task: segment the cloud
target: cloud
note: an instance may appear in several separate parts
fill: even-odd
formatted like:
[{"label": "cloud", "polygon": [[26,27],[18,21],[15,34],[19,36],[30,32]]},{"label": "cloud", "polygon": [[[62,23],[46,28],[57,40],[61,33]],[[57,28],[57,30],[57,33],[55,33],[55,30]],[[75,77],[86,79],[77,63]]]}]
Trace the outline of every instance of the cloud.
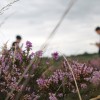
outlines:
[{"label": "cloud", "polygon": [[[38,49],[44,41],[45,41],[49,34],[53,29],[58,21],[62,15],[64,11],[68,5],[70,0],[25,0],[20,0],[20,1],[16,3],[0,17],[0,22],[7,16],[12,13],[15,12],[15,14],[9,18],[6,22],[1,28],[2,33],[0,36],[2,39],[0,40],[4,42],[9,39],[11,44],[12,41],[14,41],[14,36],[17,34],[21,34],[23,37],[23,42],[25,42],[27,40],[34,42],[32,43],[38,47],[35,49]],[[92,42],[98,41],[98,36],[95,34],[94,29],[96,26],[100,25],[100,8],[99,3],[100,5],[100,0],[77,0],[76,4],[73,7],[61,25],[53,39],[49,47],[50,48],[52,48],[52,50],[60,50],[64,53],[68,55],[77,53],[81,53],[86,51],[92,53],[92,52],[96,52],[97,50],[98,49],[93,46],[88,45]],[[0,8],[5,5],[9,2],[9,0],[4,2],[4,0],[1,1],[3,2],[0,2]],[[5,39],[4,37],[5,34]]]}]

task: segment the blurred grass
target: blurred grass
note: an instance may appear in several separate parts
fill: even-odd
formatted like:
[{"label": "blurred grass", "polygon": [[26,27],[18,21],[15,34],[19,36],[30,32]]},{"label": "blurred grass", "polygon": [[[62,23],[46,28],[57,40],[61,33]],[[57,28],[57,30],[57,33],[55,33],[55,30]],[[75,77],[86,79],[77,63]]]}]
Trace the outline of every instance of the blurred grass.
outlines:
[{"label": "blurred grass", "polygon": [[69,57],[68,58],[72,60],[76,60],[80,62],[86,62],[86,63],[91,60],[94,59],[99,58],[98,54],[97,53],[91,54],[85,53],[83,54],[77,55],[75,56],[73,55]]},{"label": "blurred grass", "polygon": [[[44,70],[42,70],[43,74],[44,77],[44,75],[48,76],[52,74],[55,70],[63,67],[62,64],[63,66],[63,62],[64,60],[62,56],[61,55],[57,61],[56,61],[51,58],[44,57],[42,60],[42,63],[40,64],[43,69],[44,67]],[[87,63],[92,60],[95,59],[99,58],[98,54],[97,53],[91,54],[85,53],[83,54],[77,55],[67,56],[65,57],[69,60],[67,61],[78,61],[80,63]],[[47,60],[48,59],[49,64],[48,65],[46,64]]]}]

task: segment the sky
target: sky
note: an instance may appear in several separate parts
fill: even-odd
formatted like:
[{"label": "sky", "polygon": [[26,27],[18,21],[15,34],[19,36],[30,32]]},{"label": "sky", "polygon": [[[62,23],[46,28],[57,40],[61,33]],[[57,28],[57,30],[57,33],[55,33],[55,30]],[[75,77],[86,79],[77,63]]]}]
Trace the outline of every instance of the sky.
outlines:
[{"label": "sky", "polygon": [[[33,44],[33,51],[39,50],[39,49],[41,46],[45,41],[58,22],[64,12],[66,8],[67,7],[68,7],[70,0],[21,0],[15,3],[11,6],[1,15],[0,16],[0,24],[3,23],[0,27],[0,46],[2,46],[7,40],[8,42],[8,46],[10,49],[11,43],[15,40],[15,36],[18,34],[22,36],[23,38],[22,43],[24,43],[24,46],[26,41],[31,41]],[[97,26],[100,26],[100,0],[77,0],[75,4],[70,11],[66,16],[64,20],[57,31],[56,32],[56,33],[49,45],[45,53],[45,55],[48,55],[53,52],[58,51],[59,53],[59,51],[67,55],[71,55],[76,54],[74,55],[80,54],[86,52],[90,53],[94,53],[98,51],[98,48],[93,45],[89,45],[92,43],[98,42],[99,41],[99,37],[94,31]],[[0,9],[8,4],[14,0],[0,0]],[[7,20],[5,21],[3,20],[7,18]]]}]

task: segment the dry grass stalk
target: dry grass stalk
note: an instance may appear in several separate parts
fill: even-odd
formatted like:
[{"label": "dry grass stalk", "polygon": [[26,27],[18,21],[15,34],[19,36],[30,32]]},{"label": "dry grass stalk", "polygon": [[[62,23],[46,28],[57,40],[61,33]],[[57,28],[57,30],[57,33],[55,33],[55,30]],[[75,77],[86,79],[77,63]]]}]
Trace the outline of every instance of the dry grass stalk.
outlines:
[{"label": "dry grass stalk", "polygon": [[99,95],[96,97],[89,100],[100,100],[100,95]]},{"label": "dry grass stalk", "polygon": [[5,6],[0,9],[0,14],[1,16],[4,12],[4,11],[8,10],[10,6],[11,6],[15,3],[19,1],[20,0],[15,0],[11,2]]},{"label": "dry grass stalk", "polygon": [[68,66],[70,71],[71,71],[75,84],[79,98],[79,100],[83,100],[82,99],[78,86],[76,79],[71,66],[69,62],[63,54],[63,57],[67,63]]}]

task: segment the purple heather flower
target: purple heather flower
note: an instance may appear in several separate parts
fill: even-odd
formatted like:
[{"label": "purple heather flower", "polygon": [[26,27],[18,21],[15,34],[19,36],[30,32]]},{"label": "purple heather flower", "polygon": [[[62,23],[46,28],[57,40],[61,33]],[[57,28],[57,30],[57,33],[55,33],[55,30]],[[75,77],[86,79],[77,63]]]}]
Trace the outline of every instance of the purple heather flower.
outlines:
[{"label": "purple heather flower", "polygon": [[95,85],[100,85],[100,71],[94,71],[93,74],[92,79],[90,81]]},{"label": "purple heather flower", "polygon": [[47,79],[45,79],[41,78],[37,80],[37,82],[38,86],[42,89],[43,88],[47,88],[51,85],[49,84],[55,83],[53,84],[58,84],[59,80],[60,81],[62,82],[65,77],[66,74],[63,72],[61,71],[63,70],[57,70],[56,73],[55,71],[53,75],[50,75],[52,76]]},{"label": "purple heather flower", "polygon": [[81,83],[81,88],[84,89],[88,88],[87,87],[87,86],[84,82],[82,85]]},{"label": "purple heather flower", "polygon": [[59,93],[58,96],[59,97],[63,97],[63,93]]},{"label": "purple heather flower", "polygon": [[37,51],[36,54],[38,57],[41,57],[43,53],[43,51],[39,50],[41,51]]},{"label": "purple heather flower", "polygon": [[49,100],[58,100],[55,95],[56,94],[50,93],[49,94]]},{"label": "purple heather flower", "polygon": [[31,49],[32,47],[32,43],[29,41],[26,42],[26,47],[27,49]]},{"label": "purple heather flower", "polygon": [[16,59],[18,59],[21,63],[22,61],[22,54],[18,53],[16,55]]},{"label": "purple heather flower", "polygon": [[56,52],[52,53],[52,55],[53,59],[58,60],[59,56],[58,52]]},{"label": "purple heather flower", "polygon": [[31,58],[36,54],[32,52],[30,55],[30,59]]}]

